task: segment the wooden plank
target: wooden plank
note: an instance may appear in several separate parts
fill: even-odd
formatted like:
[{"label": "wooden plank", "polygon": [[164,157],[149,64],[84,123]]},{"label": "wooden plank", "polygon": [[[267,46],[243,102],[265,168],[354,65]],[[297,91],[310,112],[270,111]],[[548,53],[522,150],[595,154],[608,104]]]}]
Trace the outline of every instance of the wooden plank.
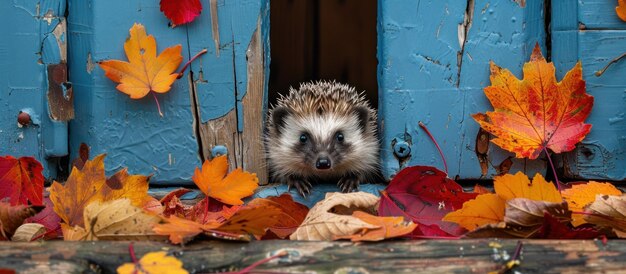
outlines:
[{"label": "wooden plank", "polygon": [[[237,271],[283,250],[288,252],[288,256],[268,262],[257,267],[254,271],[264,271],[296,273],[312,272],[321,273],[413,273],[417,272],[432,273],[485,273],[505,269],[505,263],[511,259],[518,244],[517,240],[480,239],[474,240],[448,241],[444,240],[395,241],[372,243],[272,241],[260,241],[252,243],[214,242],[201,242],[182,247],[153,242],[137,242],[133,244],[137,259],[149,252],[164,251],[182,261],[184,268],[191,272],[208,272]],[[70,242],[52,241],[40,243],[8,243],[0,246],[0,267],[27,273],[61,272],[66,273],[115,273],[118,266],[132,261],[128,251],[130,242]],[[519,266],[513,270],[520,273],[596,273],[619,272],[626,269],[626,242],[617,240],[604,244],[600,241],[590,240],[523,240]]]},{"label": "wooden plank", "polygon": [[[195,122],[199,134],[202,156],[207,159],[213,157],[213,152],[227,150],[231,169],[240,168],[256,173],[262,183],[266,183],[267,177],[264,159],[264,152],[262,138],[264,115],[266,108],[266,93],[267,77],[266,48],[268,36],[265,30],[268,26],[267,19],[269,6],[268,1],[252,0],[243,0],[212,3],[210,14],[204,12],[189,27],[189,48],[194,53],[206,48],[209,52],[191,66]],[[208,24],[212,26],[211,31],[207,31]]]},{"label": "wooden plank", "polygon": [[314,78],[315,38],[314,30],[318,28],[314,26],[315,8],[315,1],[270,0],[270,4],[271,30],[270,34],[272,55],[270,67],[269,98],[269,103],[275,103],[279,94],[286,94],[290,87],[298,87],[301,82],[309,81]]},{"label": "wooden plank", "polygon": [[615,64],[599,77],[594,75],[613,59],[624,53],[626,46],[626,23],[620,21],[615,14],[614,6],[616,3],[604,1],[585,0],[583,1],[553,1],[552,18],[552,59],[556,66],[558,79],[562,78],[579,60],[583,64],[583,78],[586,82],[587,92],[595,97],[594,108],[586,122],[593,125],[590,133],[573,152],[563,154],[558,161],[566,178],[574,179],[619,180],[626,180],[626,145],[625,147],[626,131],[624,116],[624,101],[623,92],[626,88],[626,79],[622,74],[626,66],[626,62],[622,61]]},{"label": "wooden plank", "polygon": [[358,91],[364,91],[369,99],[372,106],[377,107],[378,99],[376,44],[377,40],[376,29],[376,0],[333,0],[331,1],[316,1],[319,6],[318,32],[317,36],[319,40],[318,54],[316,59],[318,72],[315,74],[318,79],[335,80],[353,85]]},{"label": "wooden plank", "polygon": [[[474,149],[479,126],[471,117],[472,113],[492,110],[481,89],[489,84],[489,60],[494,61],[521,77],[521,67],[528,59],[533,46],[537,42],[544,46],[545,33],[542,1],[527,1],[524,6],[516,1],[469,0],[465,1],[389,1],[379,2],[379,59],[380,113],[382,137],[382,162],[384,177],[389,178],[404,165],[433,165],[443,170],[443,164],[433,143],[418,126],[419,121],[425,123],[441,146],[448,163],[450,177],[464,179],[491,178],[499,172],[494,168],[511,155],[491,145],[487,156],[491,164],[484,175]],[[511,171],[522,170],[532,174],[545,171],[545,161],[533,161],[515,160]],[[404,159],[394,155],[393,144],[402,141],[407,142],[411,149],[411,155]]]},{"label": "wooden plank", "polygon": [[[626,29],[626,23],[619,18],[615,12],[615,8],[617,5],[617,1],[593,0],[581,0],[577,1],[559,0],[554,2],[567,2],[578,3],[579,9],[577,14],[579,19],[580,28],[597,30],[606,29],[618,29],[622,30]],[[553,12],[560,12],[558,10],[553,9]]]},{"label": "wooden plank", "polygon": [[[57,158],[67,155],[67,120],[72,118],[71,100],[72,96],[71,88],[64,93],[62,88],[66,81],[66,47],[65,0],[53,0],[44,2],[32,0],[23,1],[1,1],[0,6],[0,23],[4,26],[0,30],[0,88],[0,103],[3,107],[0,111],[0,148],[0,155],[35,156],[45,167],[44,176],[55,178]],[[18,125],[17,116],[21,111],[30,114],[30,123],[27,127]]]},{"label": "wooden plank", "polygon": [[189,49],[187,43],[187,30],[185,26],[170,29],[168,20],[160,10],[158,2],[133,0],[91,1],[70,0],[69,7],[68,27],[70,48],[69,66],[71,70],[70,79],[74,87],[76,117],[71,123],[70,146],[73,150],[72,157],[76,157],[77,149],[80,143],[84,142],[91,146],[92,154],[108,153],[105,163],[108,174],[127,166],[130,173],[152,174],[151,182],[155,184],[189,184],[195,167],[200,165],[198,141],[196,140],[191,109],[189,82],[183,79],[175,82],[168,93],[158,95],[164,115],[160,118],[153,97],[149,95],[139,100],[133,100],[115,89],[116,84],[104,76],[104,72],[95,64],[99,61],[110,59],[127,59],[122,46],[128,35],[128,31],[134,23],[141,23],[146,27],[147,33],[156,36],[158,53],[170,46],[182,44],[184,60],[189,60]]}]

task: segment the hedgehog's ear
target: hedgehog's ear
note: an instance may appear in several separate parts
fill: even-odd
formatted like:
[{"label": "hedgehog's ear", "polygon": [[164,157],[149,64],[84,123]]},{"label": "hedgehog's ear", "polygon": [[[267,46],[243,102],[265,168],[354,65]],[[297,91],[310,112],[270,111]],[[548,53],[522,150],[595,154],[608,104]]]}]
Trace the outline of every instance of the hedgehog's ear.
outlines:
[{"label": "hedgehog's ear", "polygon": [[272,112],[271,119],[275,129],[278,133],[281,133],[281,129],[283,129],[285,125],[285,120],[287,116],[288,116],[290,112],[289,111],[286,107],[277,107],[272,110]]},{"label": "hedgehog's ear", "polygon": [[368,108],[364,107],[356,107],[355,110],[359,123],[360,128],[364,131],[366,131],[367,128],[369,123],[369,112]]}]

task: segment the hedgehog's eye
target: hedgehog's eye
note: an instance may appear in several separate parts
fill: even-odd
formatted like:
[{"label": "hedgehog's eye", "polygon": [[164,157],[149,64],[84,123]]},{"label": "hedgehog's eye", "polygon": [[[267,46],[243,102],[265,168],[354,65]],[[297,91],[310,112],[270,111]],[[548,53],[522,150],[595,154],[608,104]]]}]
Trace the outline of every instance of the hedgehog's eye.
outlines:
[{"label": "hedgehog's eye", "polygon": [[308,136],[307,135],[303,133],[303,134],[300,135],[299,139],[300,143],[304,144],[305,143],[307,142],[308,138]]},{"label": "hedgehog's eye", "polygon": [[339,132],[336,135],[336,139],[338,142],[342,142],[344,141],[344,137],[343,133]]}]

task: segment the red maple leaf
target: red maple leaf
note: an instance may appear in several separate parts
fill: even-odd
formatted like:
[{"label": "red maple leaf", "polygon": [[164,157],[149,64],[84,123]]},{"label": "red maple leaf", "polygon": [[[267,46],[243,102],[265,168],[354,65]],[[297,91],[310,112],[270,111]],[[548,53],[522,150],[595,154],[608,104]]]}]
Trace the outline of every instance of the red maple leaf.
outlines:
[{"label": "red maple leaf", "polygon": [[465,193],[461,186],[447,177],[445,173],[433,167],[423,166],[414,166],[403,169],[394,177],[387,188],[381,192],[381,200],[378,211],[380,216],[404,216],[419,224],[412,236],[419,237],[459,236],[465,233],[464,229],[453,223],[445,222],[441,220],[447,213],[462,208],[463,203],[476,197],[477,193]]},{"label": "red maple leaf", "polygon": [[188,23],[192,21],[201,13],[202,9],[202,5],[200,0],[161,0],[160,4],[160,8],[167,18],[171,20],[174,26]]},{"label": "red maple leaf", "polygon": [[42,173],[43,169],[42,165],[33,157],[22,157],[18,159],[10,156],[0,157],[0,199],[8,197],[11,205],[16,205],[20,204],[27,205],[29,200],[32,205],[43,205],[43,190],[44,178]]}]

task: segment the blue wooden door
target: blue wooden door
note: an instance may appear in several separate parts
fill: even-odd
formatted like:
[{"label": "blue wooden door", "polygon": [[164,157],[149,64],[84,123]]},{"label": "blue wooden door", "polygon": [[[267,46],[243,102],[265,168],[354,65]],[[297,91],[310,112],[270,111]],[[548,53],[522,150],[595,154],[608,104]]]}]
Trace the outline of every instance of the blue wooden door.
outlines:
[{"label": "blue wooden door", "polygon": [[[442,147],[449,167],[449,177],[465,179],[488,178],[498,173],[496,168],[511,155],[492,145],[487,149],[483,147],[478,158],[475,144],[480,137],[478,124],[471,119],[471,114],[492,109],[483,92],[483,87],[489,85],[489,61],[491,60],[520,77],[522,65],[528,60],[535,43],[539,43],[545,51],[544,1],[479,0],[471,1],[427,1],[400,0],[396,1],[379,1],[379,107],[382,142],[382,166],[385,177],[390,178],[401,168],[410,165],[431,165],[443,169],[442,161],[433,143],[417,125],[420,121],[427,126]],[[528,174],[545,172],[545,160],[529,161],[514,159],[511,171],[523,170]],[[483,161],[489,170],[483,171],[479,160]]]},{"label": "blue wooden door", "polygon": [[[22,0],[18,1],[0,1],[0,18],[3,26],[0,31],[0,155],[25,156],[33,156],[43,163],[46,177],[56,177],[58,158],[68,154],[67,139],[67,123],[74,115],[72,100],[72,86],[67,81],[66,51],[67,45],[65,12],[66,0],[58,0],[40,1],[36,0]],[[22,123],[17,122],[21,112]]]},{"label": "blue wooden door", "polygon": [[587,92],[595,97],[594,107],[587,121],[593,125],[591,131],[574,152],[565,154],[562,160],[563,171],[567,177],[579,179],[626,180],[626,60],[619,61],[610,67],[600,76],[595,76],[596,72],[601,70],[610,62],[626,52],[626,22],[621,21],[614,12],[617,1],[587,0],[571,1],[561,0],[552,2],[552,58],[557,68],[557,77],[562,77],[577,61],[582,61],[583,77],[586,82]]},{"label": "blue wooden door", "polygon": [[[108,153],[105,163],[108,173],[127,166],[132,173],[153,174],[151,182],[157,184],[174,184],[189,183],[194,169],[213,154],[228,153],[231,167],[242,167],[265,178],[264,157],[260,140],[265,103],[268,56],[268,0],[203,0],[203,13],[190,24],[171,28],[167,19],[159,9],[159,0],[69,0],[68,26],[70,54],[70,79],[74,84],[76,116],[70,125],[70,147],[77,148],[82,141],[91,146],[93,154]],[[152,98],[133,100],[115,89],[115,84],[105,77],[97,62],[108,59],[125,59],[123,44],[128,35],[129,28],[136,22],[144,25],[148,33],[156,36],[158,52],[171,45],[182,44],[185,61],[204,48],[209,52],[193,63],[182,79],[176,81],[170,92],[159,96],[164,116],[159,116]]]}]

